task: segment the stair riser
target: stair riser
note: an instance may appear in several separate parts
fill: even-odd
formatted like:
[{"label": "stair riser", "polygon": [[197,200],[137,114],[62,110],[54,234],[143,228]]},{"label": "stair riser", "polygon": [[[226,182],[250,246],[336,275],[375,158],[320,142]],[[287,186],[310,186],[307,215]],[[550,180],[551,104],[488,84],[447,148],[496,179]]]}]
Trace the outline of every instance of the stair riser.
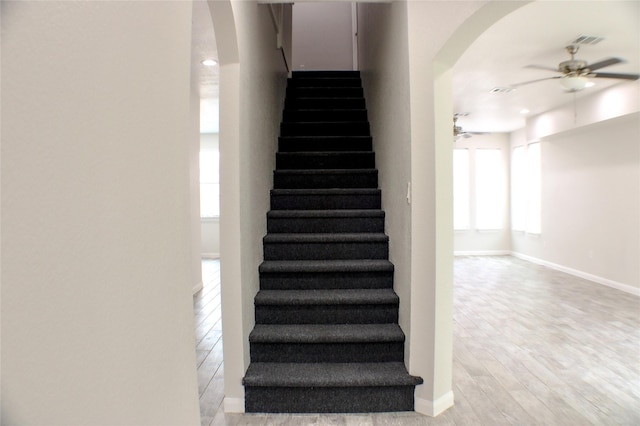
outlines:
[{"label": "stair riser", "polygon": [[398,323],[398,304],[354,305],[269,305],[255,306],[255,320],[257,324],[377,324]]},{"label": "stair riser", "polygon": [[287,83],[287,87],[361,87],[361,78],[345,77],[347,78],[290,78]]},{"label": "stair riser", "polygon": [[336,110],[332,109],[322,110],[291,110],[285,109],[283,115],[283,122],[350,122],[366,122],[368,119],[366,110],[354,110],[350,109],[346,110]]},{"label": "stair riser", "polygon": [[337,260],[344,259],[348,260],[357,259],[388,259],[388,243],[379,243],[375,242],[366,243],[264,243],[264,260],[317,260],[321,259],[332,260]]},{"label": "stair riser", "polygon": [[309,137],[297,137],[279,138],[279,152],[297,152],[332,151],[371,151],[372,147],[372,139],[369,135],[362,137],[329,137],[325,138],[319,137],[307,138]]},{"label": "stair riser", "polygon": [[281,123],[281,136],[366,136],[370,135],[369,123],[365,121],[361,122],[289,122]]},{"label": "stair riser", "polygon": [[363,195],[334,195],[330,194],[314,195],[305,195],[277,194],[271,193],[271,209],[276,210],[306,210],[329,209],[381,209],[381,197],[380,193]]},{"label": "stair riser", "polygon": [[374,289],[393,288],[393,272],[375,272],[345,273],[264,273],[260,275],[260,290],[296,290],[319,289]]},{"label": "stair riser", "polygon": [[338,154],[332,153],[331,154],[325,153],[278,153],[276,156],[276,168],[280,170],[305,169],[371,169],[375,168],[375,155],[371,152],[363,152],[355,153],[351,152]]},{"label": "stair riser", "polygon": [[316,174],[274,171],[274,189],[320,189],[343,188],[378,188],[378,181],[377,170],[373,171],[361,172],[355,171],[348,173],[338,173],[334,174],[330,172]]},{"label": "stair riser", "polygon": [[268,218],[267,223],[267,233],[329,233],[333,232],[340,233],[358,233],[369,232],[384,233],[384,217],[376,218],[348,218],[340,217],[338,218]]},{"label": "stair riser", "polygon": [[312,344],[292,343],[260,343],[252,342],[250,346],[251,350],[251,362],[279,362],[294,363],[307,362],[337,363],[360,362],[403,362],[404,356],[404,342],[374,343],[316,343]]},{"label": "stair riser", "polygon": [[245,412],[288,413],[361,413],[384,412],[413,411],[414,386],[352,387],[261,387],[245,386]]},{"label": "stair riser", "polygon": [[363,98],[364,95],[362,87],[287,87],[286,92],[286,98]]},{"label": "stair riser", "polygon": [[328,97],[312,98],[314,97],[300,98],[291,97],[286,99],[285,100],[285,109],[365,109],[365,102],[364,98],[358,97],[349,98],[341,97]]},{"label": "stair riser", "polygon": [[331,78],[360,78],[360,71],[354,70],[311,70],[309,71],[293,71],[292,74],[293,79],[313,79],[322,78],[326,79]]}]

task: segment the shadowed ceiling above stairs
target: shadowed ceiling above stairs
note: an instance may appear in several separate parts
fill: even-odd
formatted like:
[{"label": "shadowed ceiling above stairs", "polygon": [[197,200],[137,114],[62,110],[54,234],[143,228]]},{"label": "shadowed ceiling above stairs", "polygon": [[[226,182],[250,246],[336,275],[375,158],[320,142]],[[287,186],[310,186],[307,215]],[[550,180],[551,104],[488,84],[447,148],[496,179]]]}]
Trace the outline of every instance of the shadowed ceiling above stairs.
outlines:
[{"label": "shadowed ceiling above stairs", "polygon": [[409,375],[404,364],[404,334],[398,324],[399,299],[393,288],[393,265],[388,261],[389,241],[384,231],[384,213],[381,209],[381,195],[359,72],[341,71],[294,72],[288,84],[271,199],[271,210],[267,216],[267,234],[264,238],[264,261],[260,268],[260,290],[255,298],[256,325],[250,336],[251,363],[244,378],[246,412],[363,412],[412,411],[414,407],[414,389],[423,379]]}]

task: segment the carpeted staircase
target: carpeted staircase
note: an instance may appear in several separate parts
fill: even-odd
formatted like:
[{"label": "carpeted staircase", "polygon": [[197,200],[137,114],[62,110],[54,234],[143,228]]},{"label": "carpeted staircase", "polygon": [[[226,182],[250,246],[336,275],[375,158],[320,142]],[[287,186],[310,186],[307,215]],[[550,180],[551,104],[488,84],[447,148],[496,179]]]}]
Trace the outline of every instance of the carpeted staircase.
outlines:
[{"label": "carpeted staircase", "polygon": [[384,232],[384,218],[372,144],[359,73],[348,71],[308,71],[294,73],[288,84],[271,199],[271,210],[267,215],[267,234],[264,238],[264,261],[260,267],[260,290],[255,298],[255,327],[250,336],[251,363],[244,378],[246,412],[363,412],[412,411],[414,407],[414,389],[423,379],[409,375],[404,365],[404,334],[398,324],[399,299],[393,289],[393,266],[388,260],[388,237]]}]

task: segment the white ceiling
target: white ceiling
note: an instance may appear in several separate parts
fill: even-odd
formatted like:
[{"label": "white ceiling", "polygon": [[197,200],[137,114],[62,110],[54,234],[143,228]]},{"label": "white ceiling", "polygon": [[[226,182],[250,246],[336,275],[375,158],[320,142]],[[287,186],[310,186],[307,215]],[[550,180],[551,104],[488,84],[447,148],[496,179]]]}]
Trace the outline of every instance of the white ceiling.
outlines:
[{"label": "white ceiling", "polygon": [[[526,68],[527,64],[556,67],[559,62],[569,59],[564,47],[580,35],[605,37],[599,44],[581,46],[576,58],[592,63],[611,57],[619,57],[627,62],[601,69],[601,71],[615,73],[640,73],[640,1],[558,1],[533,1],[499,21],[479,37],[465,53],[454,67],[453,80],[454,108],[456,112],[470,114],[457,122],[465,131],[494,132],[509,132],[524,126],[525,118],[574,101],[574,97],[581,97],[616,84],[631,84],[627,81],[599,78],[594,80],[595,86],[574,94],[564,92],[557,80],[544,81],[520,87],[510,93],[490,93],[490,89],[557,75],[551,71]],[[201,133],[218,132],[218,119],[219,67],[205,67],[200,63],[205,58],[218,58],[213,27],[206,1],[194,1],[192,56],[192,69],[199,88],[201,100]],[[530,111],[526,116],[519,112],[525,108]]]},{"label": "white ceiling", "polygon": [[[564,47],[581,35],[605,37],[599,44],[581,46],[576,58],[592,63],[611,57],[619,57],[627,62],[600,69],[602,72],[621,73],[640,73],[640,2],[634,1],[613,2],[609,1],[536,1],[521,8],[499,21],[479,37],[458,61],[453,71],[454,111],[471,115],[460,118],[458,122],[465,131],[494,132],[509,132],[525,126],[525,118],[574,101],[574,97],[585,96],[616,84],[634,84],[627,81],[601,78],[593,79],[595,86],[574,94],[565,92],[557,80],[549,80],[522,86],[510,93],[489,93],[492,88],[560,75],[551,71],[524,68],[531,64],[556,68],[557,64],[570,58]],[[530,111],[526,116],[519,112],[525,108]]]}]

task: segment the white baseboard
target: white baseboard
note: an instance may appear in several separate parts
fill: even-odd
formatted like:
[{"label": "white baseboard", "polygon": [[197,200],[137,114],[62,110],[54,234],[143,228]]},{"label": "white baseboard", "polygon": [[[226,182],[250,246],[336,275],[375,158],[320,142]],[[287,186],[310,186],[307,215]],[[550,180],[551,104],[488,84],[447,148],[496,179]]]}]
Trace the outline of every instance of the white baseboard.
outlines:
[{"label": "white baseboard", "polygon": [[223,401],[224,407],[224,413],[244,413],[245,409],[244,398],[235,398],[225,397]]},{"label": "white baseboard", "polygon": [[567,267],[541,259],[515,252],[511,252],[512,256],[559,271],[603,285],[628,293],[638,296],[640,296],[640,288],[618,282],[605,278]]},{"label": "white baseboard", "polygon": [[491,256],[510,255],[512,251],[504,250],[479,250],[477,251],[454,251],[454,256]]},{"label": "white baseboard", "polygon": [[192,293],[193,294],[195,295],[198,292],[203,289],[203,284],[201,281],[193,286]]},{"label": "white baseboard", "polygon": [[431,417],[435,417],[442,413],[454,405],[454,396],[453,391],[450,391],[445,394],[439,398],[434,401],[427,400],[419,398],[415,398],[415,411],[421,414],[423,414]]},{"label": "white baseboard", "polygon": [[202,259],[206,259],[211,260],[218,259],[220,258],[220,254],[218,253],[202,253],[201,256]]}]

